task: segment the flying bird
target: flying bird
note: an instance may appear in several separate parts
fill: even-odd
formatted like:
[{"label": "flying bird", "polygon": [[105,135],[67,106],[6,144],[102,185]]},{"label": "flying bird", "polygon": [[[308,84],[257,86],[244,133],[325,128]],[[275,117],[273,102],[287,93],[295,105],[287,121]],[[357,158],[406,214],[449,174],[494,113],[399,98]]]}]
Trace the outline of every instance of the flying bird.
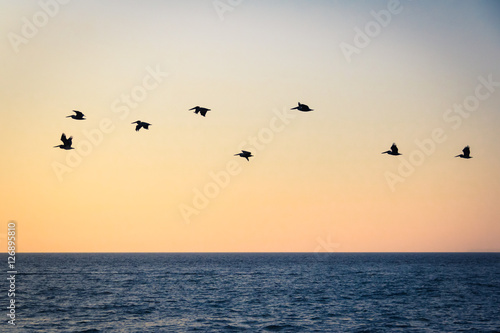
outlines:
[{"label": "flying bird", "polygon": [[82,112],[75,110],[72,111],[75,112],[75,115],[70,115],[66,117],[69,117],[73,119],[80,120],[84,120],[87,118],[84,118],[84,114]]},{"label": "flying bird", "polygon": [[205,117],[207,112],[212,110],[210,109],[198,106],[196,106],[188,110],[195,110],[194,113],[196,114],[200,113],[203,117]]},{"label": "flying bird", "polygon": [[63,133],[61,137],[61,142],[62,140],[63,144],[55,146],[54,147],[54,148],[59,147],[57,148],[68,150],[73,149],[75,148],[71,147],[72,145],[72,137],[71,135],[68,139],[64,133]]},{"label": "flying bird", "polygon": [[469,159],[473,157],[470,156],[470,150],[469,146],[467,146],[462,150],[463,152],[464,153],[456,156],[454,157],[458,157],[463,158],[465,159]]},{"label": "flying bird", "polygon": [[393,156],[401,155],[403,155],[398,152],[398,149],[395,143],[393,143],[390,149],[391,150],[388,150],[384,152],[382,152],[382,154],[386,153],[390,155],[395,155]]},{"label": "flying bird", "polygon": [[244,150],[241,151],[243,152],[235,154],[234,156],[239,156],[247,159],[247,161],[249,161],[249,157],[253,157],[252,153]]},{"label": "flying bird", "polygon": [[298,106],[290,109],[292,110],[296,109],[303,112],[313,111],[313,109],[310,109],[307,105],[303,104],[302,105],[299,101],[298,104]]},{"label": "flying bird", "polygon": [[144,129],[148,130],[148,127],[152,124],[150,124],[146,122],[143,122],[139,120],[138,121],[131,123],[133,124],[137,124],[135,130],[138,131],[142,128],[146,128]]}]

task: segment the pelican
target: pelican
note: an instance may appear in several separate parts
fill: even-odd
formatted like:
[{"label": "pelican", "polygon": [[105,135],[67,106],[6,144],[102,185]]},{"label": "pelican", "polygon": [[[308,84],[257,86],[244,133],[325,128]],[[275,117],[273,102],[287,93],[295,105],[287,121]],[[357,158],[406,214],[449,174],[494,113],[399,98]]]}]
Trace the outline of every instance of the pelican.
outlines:
[{"label": "pelican", "polygon": [[473,157],[470,156],[470,148],[471,147],[467,146],[462,150],[463,152],[464,153],[456,156],[454,157],[458,157],[463,158],[465,159],[469,159]]},{"label": "pelican", "polygon": [[196,106],[188,110],[195,110],[194,113],[196,114],[200,113],[203,117],[205,117],[207,112],[212,110],[210,109],[198,106]]},{"label": "pelican", "polygon": [[299,101],[298,104],[298,106],[290,109],[292,110],[296,109],[303,112],[313,111],[313,109],[310,109],[307,105],[303,104],[302,105]]},{"label": "pelican", "polygon": [[61,142],[62,140],[63,144],[55,146],[54,147],[54,148],[59,147],[57,148],[68,150],[73,149],[75,148],[71,147],[72,145],[72,136],[68,138],[67,138],[65,134],[63,133],[61,137]]},{"label": "pelican", "polygon": [[395,143],[393,143],[390,150],[383,152],[382,153],[382,154],[386,153],[390,155],[395,155],[393,156],[401,155],[403,155],[398,152],[398,149]]},{"label": "pelican", "polygon": [[142,128],[146,128],[144,129],[148,130],[148,127],[152,124],[150,124],[146,122],[143,122],[139,120],[138,121],[131,123],[133,124],[137,124],[135,130],[138,131]]},{"label": "pelican", "polygon": [[252,153],[248,151],[242,150],[242,152],[240,153],[235,154],[234,156],[239,156],[247,159],[247,161],[249,161],[249,157],[253,157]]},{"label": "pelican", "polygon": [[84,120],[87,118],[84,118],[84,114],[82,112],[75,110],[72,111],[75,112],[75,115],[70,115],[66,117],[69,117],[73,119],[80,120]]}]

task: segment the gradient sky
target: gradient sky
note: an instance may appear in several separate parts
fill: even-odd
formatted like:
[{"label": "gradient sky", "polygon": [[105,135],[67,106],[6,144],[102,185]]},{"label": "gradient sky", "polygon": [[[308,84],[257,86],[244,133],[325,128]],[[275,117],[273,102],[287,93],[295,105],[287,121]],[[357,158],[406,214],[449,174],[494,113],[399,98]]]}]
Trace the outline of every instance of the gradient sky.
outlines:
[{"label": "gradient sky", "polygon": [[[0,200],[1,241],[5,249],[7,222],[17,221],[18,252],[105,252],[306,251],[500,251],[500,6],[497,1],[382,1],[226,1],[95,1],[1,1],[0,44],[1,147]],[[63,132],[73,136],[75,151],[53,149]],[[138,119],[152,123],[149,131],[135,132],[132,123]],[[187,110],[196,105],[212,108],[205,119]],[[299,101],[315,109],[309,114],[288,110]],[[80,122],[66,117],[74,109],[83,111],[88,119]],[[403,156],[381,155],[395,141]],[[471,146],[471,160],[454,158],[467,144]],[[249,149],[255,155],[249,162],[233,154]],[[348,58],[342,50],[348,45],[360,48]],[[358,32],[368,29],[371,35],[364,38]],[[373,12],[387,20],[378,24]],[[494,81],[487,88],[482,81]]]}]

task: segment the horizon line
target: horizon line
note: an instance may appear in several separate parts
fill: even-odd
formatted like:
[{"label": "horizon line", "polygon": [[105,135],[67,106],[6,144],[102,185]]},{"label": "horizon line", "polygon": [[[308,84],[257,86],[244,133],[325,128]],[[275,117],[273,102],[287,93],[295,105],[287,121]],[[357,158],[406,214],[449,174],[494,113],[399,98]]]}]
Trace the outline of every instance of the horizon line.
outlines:
[{"label": "horizon line", "polygon": [[[142,251],[138,252],[132,251],[116,251],[94,252],[88,251],[90,252],[16,252],[16,254],[320,254],[318,255],[327,254],[454,254],[477,253],[500,253],[500,250],[473,250],[469,251],[353,251],[317,252],[287,251],[226,251],[164,251],[160,252],[154,251]],[[7,251],[1,253],[8,255]]]}]

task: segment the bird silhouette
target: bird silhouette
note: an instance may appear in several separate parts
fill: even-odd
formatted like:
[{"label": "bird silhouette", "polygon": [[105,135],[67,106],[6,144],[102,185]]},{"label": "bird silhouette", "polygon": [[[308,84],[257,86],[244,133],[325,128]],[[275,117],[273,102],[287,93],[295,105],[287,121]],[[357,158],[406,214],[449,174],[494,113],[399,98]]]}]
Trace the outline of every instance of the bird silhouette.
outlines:
[{"label": "bird silhouette", "polygon": [[473,157],[470,156],[470,148],[471,147],[467,146],[462,150],[463,152],[464,153],[456,156],[454,157],[458,157],[463,158],[465,159],[469,159]]},{"label": "bird silhouette", "polygon": [[84,120],[87,118],[84,118],[84,114],[82,112],[75,110],[72,111],[75,112],[75,115],[70,115],[66,117],[69,117],[73,119],[80,120]]},{"label": "bird silhouette", "polygon": [[393,143],[390,149],[390,150],[383,152],[382,153],[382,154],[386,153],[390,155],[395,155],[393,156],[401,155],[403,155],[398,152],[398,149],[395,143]]},{"label": "bird silhouette", "polygon": [[138,121],[131,123],[133,124],[137,124],[135,130],[138,131],[142,128],[146,128],[144,129],[148,130],[148,127],[152,124],[150,124],[146,122],[143,122],[139,120]]},{"label": "bird silhouette", "polygon": [[292,110],[296,109],[300,111],[305,112],[313,111],[313,109],[310,109],[307,105],[303,104],[302,104],[299,102],[298,101],[298,106],[290,109]]},{"label": "bird silhouette", "polygon": [[205,117],[207,112],[212,110],[210,109],[198,106],[196,106],[188,110],[195,110],[194,113],[196,114],[200,113],[203,117]]},{"label": "bird silhouette", "polygon": [[64,143],[63,144],[55,146],[54,147],[54,148],[59,147],[57,148],[68,150],[73,149],[75,148],[71,147],[72,145],[72,137],[71,135],[68,139],[64,133],[63,133],[60,140]]},{"label": "bird silhouette", "polygon": [[243,152],[235,154],[234,156],[239,156],[247,159],[247,161],[249,161],[249,157],[253,157],[252,153],[244,150],[241,151]]}]

